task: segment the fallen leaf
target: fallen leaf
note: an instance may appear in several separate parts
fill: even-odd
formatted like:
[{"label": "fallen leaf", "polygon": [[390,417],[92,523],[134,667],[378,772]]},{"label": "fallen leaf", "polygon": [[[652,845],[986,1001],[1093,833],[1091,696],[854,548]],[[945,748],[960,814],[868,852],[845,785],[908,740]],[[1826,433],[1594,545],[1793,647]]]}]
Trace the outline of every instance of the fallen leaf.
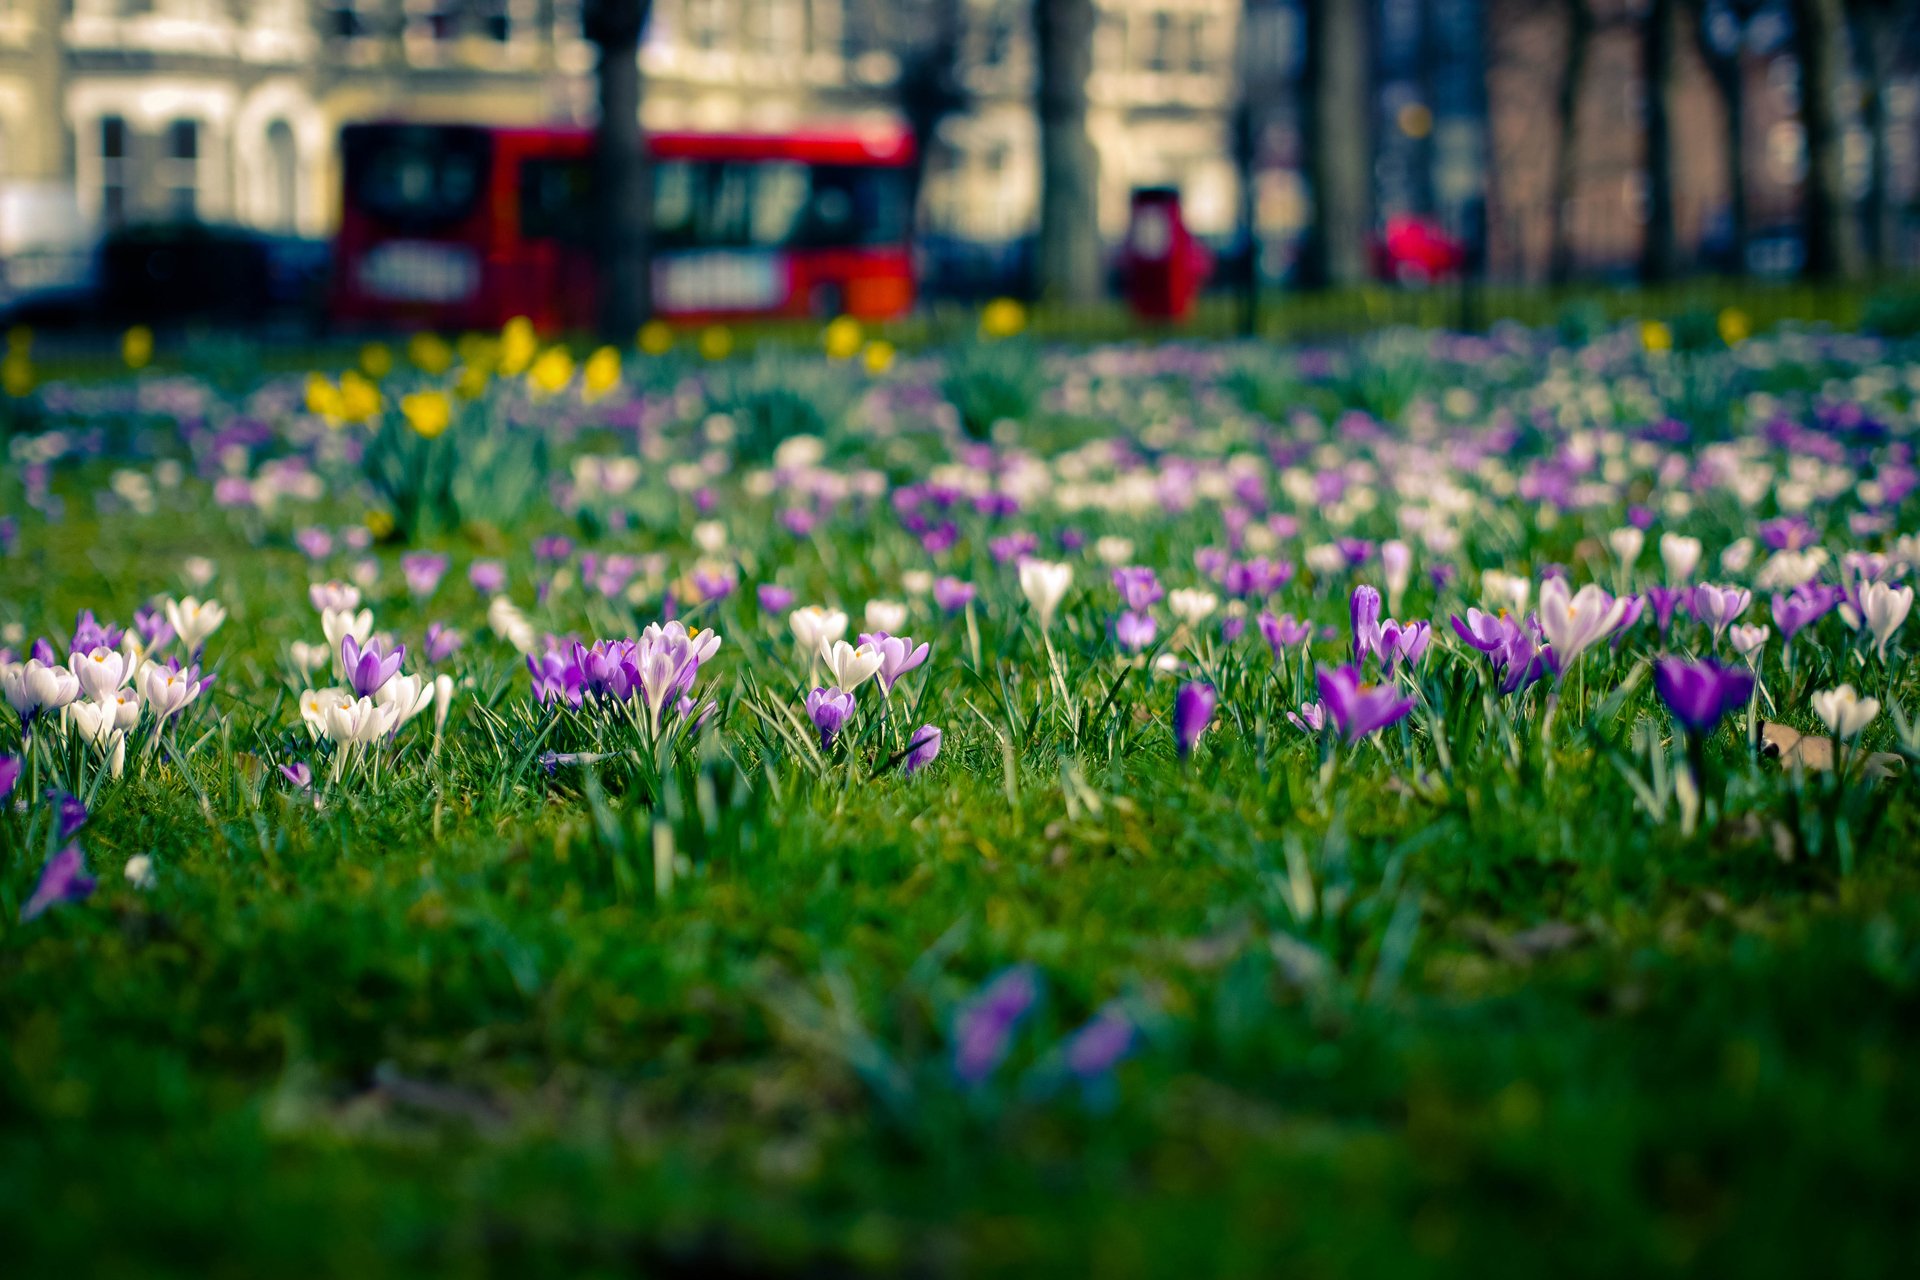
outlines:
[{"label": "fallen leaf", "polygon": [[[1789,726],[1773,722],[1763,722],[1761,726],[1761,754],[1780,763],[1783,768],[1800,768],[1810,772],[1828,772],[1834,769],[1835,751],[1832,739],[1824,736],[1803,734]],[[1874,779],[1896,776],[1904,771],[1905,761],[1900,755],[1884,752],[1867,754],[1859,765],[1863,778]]]}]

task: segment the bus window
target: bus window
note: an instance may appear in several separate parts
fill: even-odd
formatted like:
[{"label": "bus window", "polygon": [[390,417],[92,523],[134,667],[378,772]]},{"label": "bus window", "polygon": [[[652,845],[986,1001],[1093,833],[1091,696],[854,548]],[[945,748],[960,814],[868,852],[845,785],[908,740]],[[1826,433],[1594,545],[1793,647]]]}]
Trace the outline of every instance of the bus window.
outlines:
[{"label": "bus window", "polygon": [[853,166],[813,166],[791,161],[707,161],[675,160],[660,162],[654,173],[654,240],[661,248],[823,248],[898,244],[907,237],[905,176],[896,170]]},{"label": "bus window", "polygon": [[529,239],[555,239],[583,245],[591,240],[593,185],[591,161],[577,158],[533,158],[521,163],[519,181],[520,236]]}]

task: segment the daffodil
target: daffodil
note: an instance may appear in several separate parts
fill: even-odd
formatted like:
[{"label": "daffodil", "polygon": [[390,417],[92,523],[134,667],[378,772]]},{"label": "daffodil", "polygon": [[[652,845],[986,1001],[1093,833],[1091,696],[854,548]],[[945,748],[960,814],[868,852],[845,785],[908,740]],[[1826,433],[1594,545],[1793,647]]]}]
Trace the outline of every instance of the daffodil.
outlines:
[{"label": "daffodil", "polygon": [[427,439],[437,438],[446,431],[451,421],[451,402],[446,393],[435,390],[413,392],[401,398],[400,407],[409,427],[418,435]]}]

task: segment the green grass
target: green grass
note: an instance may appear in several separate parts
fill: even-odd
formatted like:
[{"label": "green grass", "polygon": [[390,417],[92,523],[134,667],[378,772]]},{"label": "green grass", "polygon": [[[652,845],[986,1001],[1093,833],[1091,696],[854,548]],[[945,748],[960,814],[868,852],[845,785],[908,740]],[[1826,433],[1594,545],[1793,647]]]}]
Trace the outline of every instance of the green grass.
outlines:
[{"label": "green grass", "polygon": [[[1920,820],[1910,777],[1866,791],[1784,776],[1727,727],[1708,751],[1708,814],[1695,833],[1650,816],[1622,772],[1644,766],[1634,727],[1665,725],[1641,674],[1621,708],[1602,707],[1638,659],[1592,660],[1549,738],[1536,705],[1509,754],[1463,657],[1433,672],[1453,763],[1441,766],[1429,723],[1346,753],[1334,773],[1280,717],[1294,703],[1256,643],[1222,665],[1223,716],[1185,765],[1164,726],[1171,688],[1136,678],[1104,719],[1103,604],[1073,600],[1060,639],[1075,699],[1059,706],[1006,585],[982,602],[986,673],[964,673],[965,626],[936,624],[926,707],[948,732],[941,760],[916,778],[812,768],[757,725],[736,678],[747,671],[780,697],[776,642],[744,590],[710,616],[724,636],[725,735],[657,786],[623,769],[512,772],[539,748],[514,655],[478,633],[459,663],[473,678],[440,750],[404,734],[394,767],[312,804],[277,781],[274,764],[313,755],[278,674],[285,642],[318,631],[304,598],[308,567],[276,531],[254,540],[189,486],[152,517],[90,511],[97,464],[62,476],[68,520],[28,523],[0,619],[58,631],[83,604],[124,618],[193,552],[214,558],[232,617],[210,646],[223,671],[198,749],[103,787],[82,836],[100,891],[27,925],[14,922],[46,848],[45,810],[0,816],[0,1238],[13,1276],[996,1274],[1402,1276],[1897,1275],[1920,1254]],[[905,556],[897,530],[851,524],[787,543],[743,513],[742,543],[830,599],[880,594]],[[1047,989],[1005,1068],[977,1092],[950,1073],[949,1024],[984,979],[1019,961],[1040,969]],[[1058,1041],[1114,998],[1136,1014],[1142,1042],[1109,1081],[1084,1089],[1049,1069]],[[390,598],[379,621],[412,639],[430,615],[480,631],[483,606],[455,572],[430,611]],[[1137,529],[1146,561],[1175,567],[1206,534],[1196,518]],[[1515,559],[1568,558],[1581,529],[1525,530]],[[131,854],[152,854],[159,883],[143,893],[119,875]],[[1418,585],[1409,614],[1442,618],[1455,598]],[[1885,681],[1912,712],[1912,660],[1900,655]],[[517,581],[526,582],[529,528],[509,538]],[[1344,621],[1342,598],[1307,600],[1322,622]],[[622,545],[683,546],[652,525]],[[1831,843],[1844,828],[1854,845],[1849,873]],[[587,627],[577,599],[553,615]]]}]

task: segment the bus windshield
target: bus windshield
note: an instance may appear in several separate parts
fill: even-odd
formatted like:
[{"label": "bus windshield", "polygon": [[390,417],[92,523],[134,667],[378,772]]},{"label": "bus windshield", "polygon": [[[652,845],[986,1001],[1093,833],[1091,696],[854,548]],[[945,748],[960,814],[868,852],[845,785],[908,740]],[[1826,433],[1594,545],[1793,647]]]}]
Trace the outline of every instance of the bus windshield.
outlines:
[{"label": "bus windshield", "polygon": [[466,219],[479,205],[485,185],[491,147],[486,131],[461,125],[348,129],[343,138],[344,191],[350,206],[382,222],[413,231],[437,228]]}]

